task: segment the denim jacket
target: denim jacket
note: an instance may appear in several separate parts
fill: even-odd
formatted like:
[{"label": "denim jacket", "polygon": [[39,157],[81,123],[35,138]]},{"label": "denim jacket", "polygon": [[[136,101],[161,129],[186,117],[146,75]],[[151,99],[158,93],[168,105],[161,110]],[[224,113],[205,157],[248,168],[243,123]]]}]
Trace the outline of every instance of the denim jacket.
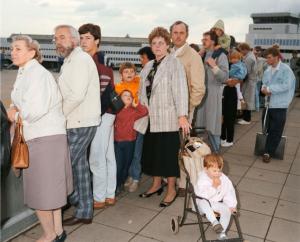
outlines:
[{"label": "denim jacket", "polygon": [[272,108],[288,108],[288,107],[292,100],[294,95],[295,85],[295,77],[292,71],[289,66],[281,62],[279,62],[276,68],[274,73],[272,75],[272,68],[273,67],[269,66],[264,73],[262,83],[263,81],[263,87],[267,87],[271,93],[269,107]]}]

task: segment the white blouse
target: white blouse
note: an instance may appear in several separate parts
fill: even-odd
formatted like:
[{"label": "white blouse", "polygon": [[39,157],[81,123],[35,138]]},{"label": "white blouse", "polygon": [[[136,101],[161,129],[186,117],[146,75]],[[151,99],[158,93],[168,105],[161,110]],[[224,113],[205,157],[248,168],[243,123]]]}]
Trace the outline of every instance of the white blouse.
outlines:
[{"label": "white blouse", "polygon": [[16,80],[11,94],[11,98],[14,106],[16,106],[19,110],[19,114],[23,121],[23,129],[25,140],[52,135],[62,134],[66,134],[65,119],[62,110],[62,98],[57,84],[52,74],[34,59],[33,59],[26,63],[24,67],[19,68]]},{"label": "white blouse", "polygon": [[228,177],[222,173],[221,178],[220,176],[221,183],[217,188],[213,187],[213,182],[211,178],[207,175],[206,171],[201,171],[198,176],[197,186],[196,184],[195,191],[197,196],[202,197],[210,201],[211,202],[218,202],[223,201],[227,206],[231,208],[235,208],[237,205],[237,201],[236,197],[235,190],[232,183]]}]

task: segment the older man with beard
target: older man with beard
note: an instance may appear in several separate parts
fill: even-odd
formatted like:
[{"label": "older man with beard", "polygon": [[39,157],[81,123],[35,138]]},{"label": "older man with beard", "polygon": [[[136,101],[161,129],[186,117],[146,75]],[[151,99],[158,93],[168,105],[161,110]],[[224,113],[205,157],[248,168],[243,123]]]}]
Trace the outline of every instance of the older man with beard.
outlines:
[{"label": "older man with beard", "polygon": [[95,134],[100,121],[101,108],[100,101],[100,90],[98,72],[95,64],[91,56],[82,50],[79,46],[80,40],[80,36],[78,32],[74,27],[67,25],[60,25],[55,28],[54,40],[56,47],[57,53],[61,56],[65,58],[58,81],[63,100],[63,112],[67,121],[67,134],[73,171],[74,191],[69,197],[70,203],[75,207],[74,216],[64,221],[64,225],[74,225],[79,223],[83,223],[87,224],[92,222],[93,212],[93,199],[89,166],[87,158],[87,150]]}]

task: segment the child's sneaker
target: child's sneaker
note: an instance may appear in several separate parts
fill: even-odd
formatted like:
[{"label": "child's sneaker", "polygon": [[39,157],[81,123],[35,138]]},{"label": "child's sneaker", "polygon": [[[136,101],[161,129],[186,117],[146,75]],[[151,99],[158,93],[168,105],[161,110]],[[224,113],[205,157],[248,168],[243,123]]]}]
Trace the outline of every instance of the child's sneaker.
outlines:
[{"label": "child's sneaker", "polygon": [[225,240],[229,238],[227,237],[225,232],[221,232],[219,236],[219,240]]},{"label": "child's sneaker", "polygon": [[136,191],[138,187],[139,181],[135,180],[133,180],[129,187],[128,191],[131,192],[135,192]]},{"label": "child's sneaker", "polygon": [[212,224],[213,230],[217,233],[221,233],[223,231],[223,227],[222,226],[219,222],[220,221],[215,220]]},{"label": "child's sneaker", "polygon": [[124,187],[128,188],[132,183],[133,182],[133,178],[132,177],[128,177],[124,184]]}]

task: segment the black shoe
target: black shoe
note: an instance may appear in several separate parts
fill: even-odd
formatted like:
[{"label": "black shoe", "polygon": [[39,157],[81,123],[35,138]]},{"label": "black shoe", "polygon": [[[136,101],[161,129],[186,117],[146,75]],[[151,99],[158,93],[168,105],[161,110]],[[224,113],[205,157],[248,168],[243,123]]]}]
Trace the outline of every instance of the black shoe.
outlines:
[{"label": "black shoe", "polygon": [[168,202],[162,201],[161,202],[159,205],[161,207],[167,207],[171,205],[176,199],[177,198],[177,194],[176,194],[172,201]]},{"label": "black shoe", "polygon": [[266,153],[262,156],[262,161],[265,163],[269,163],[271,159],[270,155]]},{"label": "black shoe", "polygon": [[139,197],[143,198],[147,198],[152,196],[152,195],[157,193],[158,196],[162,194],[163,190],[163,187],[160,187],[157,191],[150,193],[145,192],[139,195]]},{"label": "black shoe", "polygon": [[83,223],[84,224],[88,224],[92,223],[92,218],[88,219],[80,218],[72,217],[70,218],[69,218],[63,221],[63,225],[66,226],[70,226]]},{"label": "black shoe", "polygon": [[64,242],[66,240],[67,236],[65,229],[61,234],[57,236],[53,242]]}]

